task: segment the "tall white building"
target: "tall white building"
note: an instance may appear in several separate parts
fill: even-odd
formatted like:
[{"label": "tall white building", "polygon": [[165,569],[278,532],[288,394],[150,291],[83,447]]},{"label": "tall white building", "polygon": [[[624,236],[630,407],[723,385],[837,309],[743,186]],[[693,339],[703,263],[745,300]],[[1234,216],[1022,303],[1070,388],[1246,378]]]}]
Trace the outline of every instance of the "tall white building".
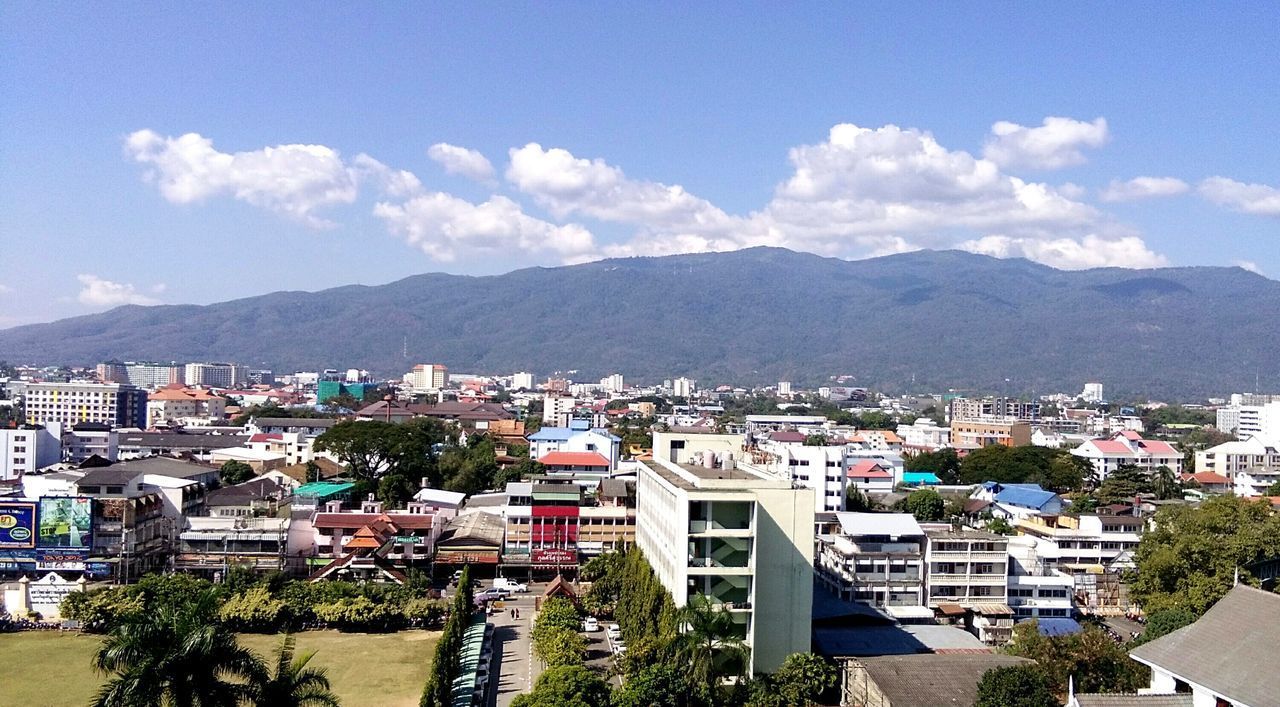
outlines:
[{"label": "tall white building", "polygon": [[1103,384],[1099,382],[1089,382],[1084,385],[1083,389],[1078,397],[1082,399],[1086,402],[1100,402],[1105,400]]},{"label": "tall white building", "polygon": [[527,390],[534,390],[534,377],[532,373],[526,372],[518,372],[512,375],[512,388],[518,390],[522,389]]},{"label": "tall white building", "polygon": [[696,388],[696,382],[691,379],[681,377],[676,379],[672,383],[672,391],[674,397],[691,398]]},{"label": "tall white building", "polygon": [[188,386],[199,386],[221,388],[235,388],[247,382],[248,376],[248,367],[230,363],[187,363],[184,368],[184,384]]},{"label": "tall white building", "polygon": [[[787,480],[734,467],[707,468],[657,458],[641,465],[637,486],[637,541],[661,582],[670,592],[677,607],[686,605],[692,596],[700,594],[731,613],[736,632],[750,650],[748,673],[771,672],[778,668],[788,654],[810,650],[813,583],[814,521],[813,490],[795,487]],[[663,433],[655,433],[655,446],[671,447],[657,440]]]},{"label": "tall white building", "polygon": [[62,445],[61,440],[62,426],[56,422],[44,427],[27,427],[16,429],[0,429],[0,483],[14,483],[20,481],[23,475],[60,462],[62,455]]},{"label": "tall white building", "polygon": [[1231,404],[1218,409],[1216,425],[1220,431],[1233,434],[1242,440],[1252,436],[1259,436],[1269,439],[1280,439],[1280,396],[1233,394]]},{"label": "tall white building", "polygon": [[1227,442],[1195,453],[1195,471],[1216,473],[1230,479],[1235,495],[1250,497],[1265,495],[1268,487],[1280,480],[1280,438],[1265,439],[1258,435],[1244,440]]},{"label": "tall white building", "polygon": [[130,363],[124,365],[127,382],[140,388],[153,389],[176,383],[182,383],[184,378],[184,367],[174,364],[144,363]]},{"label": "tall white building", "polygon": [[802,439],[798,442],[776,442],[771,439],[764,441],[748,460],[744,460],[744,464],[792,481],[797,485],[815,490],[815,512],[835,512],[844,510],[844,500],[848,482],[845,459],[846,448],[842,445],[806,446]]},{"label": "tall white building", "polygon": [[600,386],[606,391],[610,393],[621,393],[624,389],[624,376],[620,373],[614,373],[600,380]]},{"label": "tall white building", "polygon": [[145,425],[146,405],[146,392],[131,385],[76,382],[44,382],[27,384],[25,392],[25,406],[27,421],[32,424],[43,425],[54,423],[69,425],[85,422],[102,423],[120,427],[141,427]]},{"label": "tall white building", "polygon": [[792,395],[791,382],[787,381],[779,381],[777,384],[777,394],[784,397]]},{"label": "tall white building", "polygon": [[950,446],[950,427],[940,427],[932,418],[921,417],[909,425],[902,424],[897,427],[897,434],[902,439],[903,448],[919,450],[936,450]]},{"label": "tall white building", "polygon": [[420,392],[444,389],[448,380],[448,370],[446,366],[439,364],[416,364],[410,375],[410,383],[414,391]]},{"label": "tall white building", "polygon": [[1176,474],[1180,474],[1182,470],[1183,455],[1168,443],[1156,440],[1147,440],[1135,431],[1119,432],[1108,439],[1096,439],[1085,442],[1069,452],[1073,455],[1087,459],[1092,463],[1099,480],[1104,480],[1121,465],[1126,464],[1134,465],[1149,471],[1165,465]]},{"label": "tall white building", "polygon": [[542,420],[544,425],[548,426],[568,428],[576,400],[571,396],[549,393],[544,395],[543,402]]}]

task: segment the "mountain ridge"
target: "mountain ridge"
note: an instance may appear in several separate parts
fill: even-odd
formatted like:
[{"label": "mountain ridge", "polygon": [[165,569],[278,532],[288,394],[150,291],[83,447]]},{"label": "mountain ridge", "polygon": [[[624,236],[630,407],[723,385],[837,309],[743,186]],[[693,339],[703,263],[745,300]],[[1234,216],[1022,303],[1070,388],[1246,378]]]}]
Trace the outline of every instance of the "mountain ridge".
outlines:
[{"label": "mountain ridge", "polygon": [[[1120,394],[1198,396],[1252,389],[1256,374],[1280,388],[1280,365],[1269,352],[1280,350],[1280,333],[1264,313],[1280,311],[1280,283],[1237,267],[1190,266],[1139,270],[1108,268],[1066,272],[1023,259],[999,259],[958,251],[921,251],[856,261],[763,247],[730,252],[613,259],[560,267],[531,267],[483,277],[424,272],[381,285],[344,285],[317,291],[285,290],[206,305],[125,305],[106,312],[0,330],[0,360],[85,365],[104,360],[228,360],[286,370],[357,366],[394,376],[416,362],[439,361],[454,370],[485,372],[580,370],[576,377],[589,381],[616,370],[642,381],[685,375],[711,382],[754,383],[783,380],[816,384],[830,375],[853,374],[861,384],[888,390],[958,388],[1011,393],[1073,391],[1094,378]],[[401,356],[407,339],[411,359]]]}]

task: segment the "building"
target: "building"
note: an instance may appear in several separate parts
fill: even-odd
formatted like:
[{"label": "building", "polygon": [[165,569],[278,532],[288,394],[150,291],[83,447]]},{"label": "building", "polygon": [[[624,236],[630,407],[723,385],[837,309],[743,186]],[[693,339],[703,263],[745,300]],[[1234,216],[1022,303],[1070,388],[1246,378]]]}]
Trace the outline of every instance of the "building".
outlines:
[{"label": "building", "polygon": [[[815,490],[815,512],[831,512],[843,510],[846,491],[849,482],[845,467],[845,447],[840,445],[805,446],[804,435],[792,432],[776,432],[756,449],[751,451],[744,461],[759,469],[791,480],[798,485]],[[709,452],[704,454],[704,465],[707,459]]]},{"label": "building", "polygon": [[226,389],[236,388],[248,383],[248,367],[230,363],[189,363],[184,366],[183,381],[187,386],[199,386]]},{"label": "building", "polygon": [[625,389],[624,376],[620,373],[614,373],[600,380],[600,387],[608,393],[620,393]]},{"label": "building", "polygon": [[1014,611],[1016,620],[1047,618],[1073,618],[1075,611],[1073,577],[1049,565],[1037,552],[1038,544],[1036,538],[1025,536],[1008,537],[1008,604]]},{"label": "building", "polygon": [[293,522],[290,518],[225,516],[189,517],[180,533],[173,564],[175,570],[209,577],[226,574],[231,568],[246,569],[256,573],[266,573],[290,570],[289,532]]},{"label": "building", "polygon": [[209,491],[206,495],[206,511],[210,517],[245,517],[274,516],[279,508],[284,505],[291,493],[291,486],[284,486],[273,478],[259,477],[239,484],[225,486]]},{"label": "building", "polygon": [[188,388],[175,384],[171,387],[167,386],[147,395],[146,412],[146,427],[153,428],[160,424],[180,426],[207,424],[212,421],[225,419],[226,399],[203,388]]},{"label": "building", "polygon": [[547,393],[543,398],[542,421],[544,425],[559,427],[568,427],[576,404],[575,399],[571,396],[553,393]]},{"label": "building", "polygon": [[220,450],[237,448],[243,445],[248,438],[242,435],[198,434],[181,432],[125,432],[116,434],[117,456],[119,460],[139,459],[155,456],[182,457],[207,462],[214,461],[214,453]]},{"label": "building", "polygon": [[124,366],[126,382],[137,387],[147,389],[155,389],[176,384],[182,384],[184,380],[184,367],[173,364],[145,363],[127,362]]},{"label": "building", "polygon": [[81,423],[72,426],[70,431],[64,432],[62,437],[63,457],[64,461],[79,464],[93,456],[112,462],[118,460],[119,448],[119,433],[114,430],[110,424],[102,423]]},{"label": "building", "polygon": [[1077,397],[1083,400],[1087,403],[1097,403],[1105,401],[1103,384],[1099,382],[1089,382],[1084,385],[1083,391]]},{"label": "building", "polygon": [[[695,594],[730,612],[735,630],[750,651],[746,673],[773,672],[790,653],[810,651],[813,589],[814,509],[813,489],[795,488],[790,481],[737,468],[710,468],[676,463],[655,455],[654,459],[641,465],[637,482],[636,541],[677,607],[685,606]],[[655,448],[671,446],[660,431],[655,435]]]},{"label": "building", "polygon": [[956,652],[952,653],[928,653],[913,655],[887,655],[844,660],[841,683],[841,705],[864,707],[938,707],[944,705],[974,705],[978,696],[978,686],[985,673],[994,668],[1036,664],[1029,659],[993,653]]},{"label": "building", "polygon": [[880,462],[870,459],[861,459],[849,467],[846,475],[849,488],[855,488],[863,494],[884,494],[893,492],[895,487],[895,480],[892,468],[884,466]]},{"label": "building", "polygon": [[681,428],[654,436],[653,457],[680,464],[687,464],[704,459],[706,454],[710,453],[720,460],[740,460],[745,458],[746,450],[746,439],[740,434],[721,434],[709,429]]},{"label": "building", "polygon": [[503,570],[509,574],[548,574],[575,571],[582,557],[591,557],[607,550],[624,550],[634,544],[636,536],[636,509],[634,484],[620,479],[600,479],[591,489],[595,494],[588,494],[588,488],[572,480],[538,477],[531,481],[507,483],[505,504],[501,509],[506,531],[503,546]]},{"label": "building", "polygon": [[972,500],[983,501],[989,504],[982,509],[996,517],[1007,520],[1037,515],[1056,515],[1061,513],[1063,506],[1061,497],[1055,493],[1042,488],[1037,484],[1005,484],[994,482],[985,482],[974,489],[970,496]]},{"label": "building", "polygon": [[314,582],[324,578],[375,581],[389,581],[402,584],[406,581],[405,571],[412,567],[427,566],[434,552],[436,540],[443,528],[444,518],[439,518],[425,503],[411,501],[405,510],[385,511],[380,501],[364,501],[359,511],[342,511],[340,501],[329,501],[323,511],[316,512],[312,519],[316,554],[310,564],[320,567],[311,577]]},{"label": "building", "polygon": [[1220,431],[1234,435],[1241,439],[1253,436],[1262,436],[1267,439],[1280,439],[1280,395],[1250,394],[1233,394],[1229,404],[1216,410],[1216,426]]},{"label": "building", "polygon": [[278,418],[256,417],[251,419],[246,426],[246,431],[250,434],[265,433],[269,434],[282,433],[297,433],[309,438],[313,438],[319,436],[338,423],[340,420],[329,418]]},{"label": "building", "polygon": [[605,458],[608,462],[610,470],[616,469],[620,456],[620,438],[601,428],[593,428],[587,420],[572,420],[567,427],[543,427],[527,437],[529,444],[529,458],[540,461],[544,456],[553,452],[594,452]]},{"label": "building", "polygon": [[1275,705],[1280,691],[1280,674],[1272,670],[1270,658],[1280,647],[1280,596],[1239,583],[1194,623],[1130,650],[1130,658],[1151,668],[1150,694],[1190,693],[1193,706],[1214,705],[1250,706]]},{"label": "building", "polygon": [[843,599],[860,601],[876,608],[925,606],[925,561],[928,537],[910,513],[861,513],[843,512],[837,514],[839,526],[838,533],[818,536],[817,577],[830,591]]},{"label": "building", "polygon": [[1063,515],[1051,516],[1033,515],[1011,521],[1015,529],[1037,541],[1036,553],[1046,567],[1061,570],[1070,574],[1112,572],[1134,568],[1134,555],[1144,527],[1143,519],[1131,516],[1085,514],[1078,516]]},{"label": "building", "polygon": [[322,380],[317,383],[316,403],[325,404],[331,399],[345,395],[362,402],[369,396],[375,394],[380,388],[380,384],[360,382],[351,383],[341,380]]},{"label": "building", "polygon": [[672,396],[687,399],[692,397],[696,389],[696,381],[683,377],[675,379],[672,383]]},{"label": "building", "polygon": [[407,378],[414,392],[428,392],[441,390],[447,386],[448,378],[448,368],[441,364],[416,364]]},{"label": "building", "polygon": [[956,604],[968,608],[981,604],[1007,604],[1008,539],[1004,536],[977,530],[926,529],[928,544],[925,558],[927,570],[927,605],[933,608],[945,603]]},{"label": "building", "polygon": [[526,372],[518,372],[512,375],[511,387],[515,390],[534,390],[534,377],[532,373]]},{"label": "building", "polygon": [[1227,442],[1195,453],[1195,468],[1197,473],[1212,473],[1228,478],[1234,494],[1249,497],[1267,495],[1267,489],[1280,479],[1280,437],[1267,440],[1257,435],[1243,440]]},{"label": "building", "polygon": [[781,381],[777,383],[777,394],[781,397],[789,397],[792,395],[791,382],[787,381]]},{"label": "building", "polygon": [[1093,466],[1099,481],[1104,480],[1121,465],[1133,465],[1148,471],[1153,471],[1162,466],[1168,467],[1176,476],[1182,472],[1183,455],[1171,445],[1165,442],[1145,439],[1137,431],[1124,431],[1116,434],[1107,439],[1096,439],[1085,442],[1070,452],[1072,455],[1089,460]]},{"label": "building", "polygon": [[118,427],[143,427],[146,422],[146,392],[132,385],[115,383],[108,384],[77,382],[27,383],[25,395],[25,406],[27,421],[32,424],[61,423],[68,426],[86,422],[101,423]]},{"label": "building", "polygon": [[62,461],[62,425],[54,423],[46,426],[23,426],[16,429],[0,429],[0,485],[12,485],[21,483],[22,475],[27,474]]},{"label": "building", "polygon": [[994,445],[1011,446],[1022,446],[1031,444],[1031,425],[1025,422],[990,418],[978,419],[952,420],[950,426],[951,445],[960,449],[975,449]]},{"label": "building", "polygon": [[1002,419],[1033,422],[1040,419],[1041,402],[1036,401],[1027,401],[1004,397],[989,397],[980,399],[954,398],[949,401],[947,418],[951,421],[964,420]]},{"label": "building", "polygon": [[919,451],[935,451],[950,446],[951,438],[951,431],[949,427],[939,426],[933,419],[926,417],[919,417],[911,425],[898,425],[897,432],[902,441],[904,448]]}]

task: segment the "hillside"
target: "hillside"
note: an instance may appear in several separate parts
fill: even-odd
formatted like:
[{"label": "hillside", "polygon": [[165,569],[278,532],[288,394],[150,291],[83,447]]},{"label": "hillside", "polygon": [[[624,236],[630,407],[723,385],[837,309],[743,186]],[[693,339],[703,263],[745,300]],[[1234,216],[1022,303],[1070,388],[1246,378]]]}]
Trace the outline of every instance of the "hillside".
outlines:
[{"label": "hillside", "polygon": [[648,381],[688,374],[706,383],[792,381],[814,384],[833,374],[853,373],[861,384],[897,391],[949,388],[1012,392],[1077,391],[1087,379],[1102,380],[1113,394],[1192,397],[1254,388],[1255,374],[1272,387],[1280,387],[1280,283],[1237,268],[1103,269],[1067,272],[1021,260],[1001,260],[956,251],[918,252],[860,261],[843,261],[769,247],[727,253],[610,260],[556,268],[529,268],[497,276],[419,275],[381,286],[347,286],[316,292],[280,292],[206,306],[126,306],[98,314],[0,331],[0,361],[89,364],[104,360],[232,360],[286,371],[357,366],[394,376],[416,362],[443,362],[455,371],[495,372],[577,370],[576,379],[592,380],[615,370]]}]

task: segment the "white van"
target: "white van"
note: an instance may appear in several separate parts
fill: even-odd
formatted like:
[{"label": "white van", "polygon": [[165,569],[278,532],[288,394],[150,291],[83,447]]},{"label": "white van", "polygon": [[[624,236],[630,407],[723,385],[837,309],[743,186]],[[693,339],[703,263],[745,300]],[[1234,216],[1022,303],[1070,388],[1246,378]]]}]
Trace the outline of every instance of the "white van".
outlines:
[{"label": "white van", "polygon": [[516,593],[526,593],[529,591],[527,585],[504,577],[498,577],[493,580],[493,588]]}]

